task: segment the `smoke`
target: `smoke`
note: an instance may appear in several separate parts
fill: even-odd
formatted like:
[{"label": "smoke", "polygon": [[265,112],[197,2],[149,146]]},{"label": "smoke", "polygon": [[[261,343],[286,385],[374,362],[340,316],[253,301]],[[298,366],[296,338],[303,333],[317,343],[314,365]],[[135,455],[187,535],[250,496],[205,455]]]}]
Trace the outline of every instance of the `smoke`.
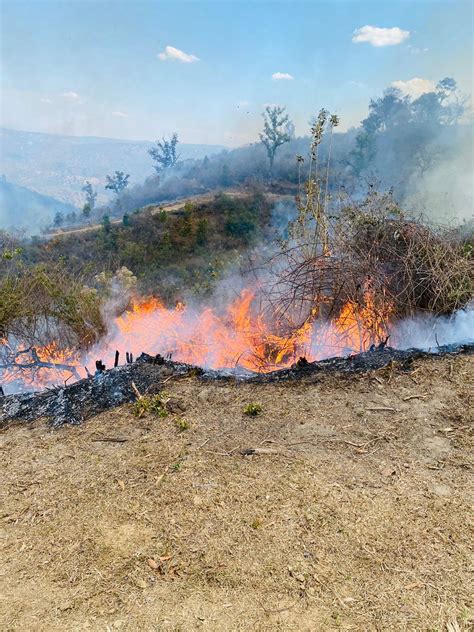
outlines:
[{"label": "smoke", "polygon": [[405,203],[408,208],[417,212],[421,212],[430,219],[442,223],[453,222],[457,223],[474,218],[474,209],[473,202],[474,196],[473,127],[465,124],[457,135],[453,132],[453,137],[446,141],[440,135],[438,139],[437,148],[432,150],[438,157],[437,161],[420,177],[411,176]]},{"label": "smoke", "polygon": [[392,326],[390,344],[395,347],[401,349],[417,348],[434,351],[440,346],[465,343],[474,341],[474,311],[472,307],[460,310],[449,316],[422,315],[400,321]]}]

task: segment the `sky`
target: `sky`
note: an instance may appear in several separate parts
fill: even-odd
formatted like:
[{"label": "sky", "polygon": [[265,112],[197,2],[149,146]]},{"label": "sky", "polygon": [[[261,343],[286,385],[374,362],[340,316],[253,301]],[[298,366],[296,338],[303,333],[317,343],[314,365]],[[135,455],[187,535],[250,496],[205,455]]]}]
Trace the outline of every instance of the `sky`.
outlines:
[{"label": "sky", "polygon": [[1,93],[0,125],[15,129],[73,135],[148,140],[177,132],[182,142],[236,146],[258,140],[262,112],[267,103],[285,106],[300,135],[307,131],[309,119],[322,107],[340,115],[343,130],[355,126],[366,116],[369,100],[380,95],[391,84],[414,96],[430,90],[444,76],[454,77],[466,95],[473,93],[473,1],[391,0],[277,1],[203,0],[163,2],[159,0],[61,0],[2,0],[0,12]]}]

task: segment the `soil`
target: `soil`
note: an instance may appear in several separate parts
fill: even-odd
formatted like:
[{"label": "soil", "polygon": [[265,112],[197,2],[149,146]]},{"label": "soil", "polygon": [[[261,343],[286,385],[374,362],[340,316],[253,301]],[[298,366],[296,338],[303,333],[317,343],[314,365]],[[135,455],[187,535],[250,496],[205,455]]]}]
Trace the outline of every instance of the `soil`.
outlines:
[{"label": "soil", "polygon": [[[165,386],[174,404],[168,417],[134,417],[131,404],[106,412],[79,426],[65,426],[55,432],[41,422],[11,425],[0,432],[1,522],[0,630],[283,630],[287,631],[352,630],[437,630],[451,632],[471,629],[472,562],[471,549],[473,355],[418,360],[409,374],[390,367],[365,375],[325,375],[287,383],[255,384],[199,381],[196,377],[170,378]],[[261,404],[262,413],[253,417],[242,412],[249,403]]]}]

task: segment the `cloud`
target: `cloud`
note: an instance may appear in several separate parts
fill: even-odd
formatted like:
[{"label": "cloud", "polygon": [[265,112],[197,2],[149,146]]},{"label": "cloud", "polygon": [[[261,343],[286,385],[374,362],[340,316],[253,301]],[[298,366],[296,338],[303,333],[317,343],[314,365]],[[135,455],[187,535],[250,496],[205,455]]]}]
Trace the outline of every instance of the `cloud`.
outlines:
[{"label": "cloud", "polygon": [[276,72],[272,74],[272,79],[275,80],[294,80],[294,77],[290,74],[288,73]]},{"label": "cloud", "polygon": [[129,115],[127,113],[120,111],[114,111],[113,110],[112,115],[119,118],[128,118]]},{"label": "cloud", "polygon": [[413,98],[417,98],[423,94],[429,92],[433,92],[436,88],[436,84],[430,80],[416,77],[406,81],[401,80],[393,81],[391,85],[400,90],[404,94]]},{"label": "cloud", "polygon": [[188,54],[181,50],[171,46],[166,46],[164,51],[158,54],[158,60],[165,61],[169,60],[174,61],[178,61],[184,63],[191,63],[199,61],[198,57],[192,54]]},{"label": "cloud", "polygon": [[79,99],[79,95],[77,92],[71,91],[67,91],[69,92],[64,92],[62,95],[63,97],[72,101],[76,101]]},{"label": "cloud", "polygon": [[50,98],[46,97],[40,99],[40,102],[46,104],[52,104],[52,100]]},{"label": "cloud", "polygon": [[387,28],[383,28],[367,25],[355,30],[352,38],[352,42],[357,43],[368,43],[375,47],[381,47],[401,44],[404,41],[409,38],[411,32],[402,30],[398,27]]}]

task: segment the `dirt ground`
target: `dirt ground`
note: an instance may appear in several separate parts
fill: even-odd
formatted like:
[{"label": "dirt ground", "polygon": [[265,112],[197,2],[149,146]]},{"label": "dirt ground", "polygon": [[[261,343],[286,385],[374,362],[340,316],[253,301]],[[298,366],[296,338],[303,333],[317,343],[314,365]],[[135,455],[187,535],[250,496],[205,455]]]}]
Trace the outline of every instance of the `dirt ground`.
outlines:
[{"label": "dirt ground", "polygon": [[[101,415],[80,426],[51,431],[43,424],[10,426],[1,432],[0,587],[0,630],[253,630],[317,631],[336,630],[458,631],[472,629],[472,559],[471,555],[473,356],[418,361],[410,374],[390,368],[361,377],[326,376],[313,382],[255,385],[228,383],[204,383],[195,378],[169,379],[165,389],[186,411],[160,418],[150,415],[137,420],[128,405]],[[260,403],[263,413],[253,418],[242,413],[248,403]],[[255,449],[254,455],[241,454],[245,449]]]}]

